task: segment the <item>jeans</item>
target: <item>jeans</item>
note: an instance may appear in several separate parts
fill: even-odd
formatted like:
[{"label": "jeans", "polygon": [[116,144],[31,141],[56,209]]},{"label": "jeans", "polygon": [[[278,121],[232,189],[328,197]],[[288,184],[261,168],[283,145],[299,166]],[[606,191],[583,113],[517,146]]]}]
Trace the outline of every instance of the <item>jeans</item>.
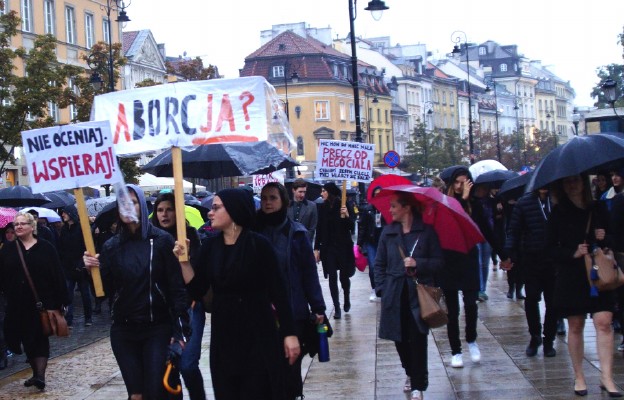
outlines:
[{"label": "jeans", "polygon": [[480,275],[480,291],[485,293],[487,286],[487,282],[489,274],[489,267],[491,260],[492,248],[488,242],[484,242],[477,245],[479,252],[479,261],[480,269],[479,267]]},{"label": "jeans", "polygon": [[[461,342],[459,332],[459,293],[455,290],[444,290],[444,294],[448,309],[448,317],[449,321],[447,325],[447,333],[453,355],[462,353]],[[463,297],[465,315],[466,331],[466,341],[469,343],[475,342],[477,338],[477,331],[478,307],[477,303],[478,291],[462,291]]]},{"label": "jeans", "polygon": [[144,399],[164,399],[168,398],[163,385],[163,379],[172,331],[170,324],[166,323],[162,324],[113,324],[110,333],[111,346],[121,372],[129,397],[133,394],[142,394]]},{"label": "jeans", "polygon": [[201,347],[206,318],[203,306],[201,302],[195,302],[194,307],[189,309],[189,313],[191,322],[192,332],[190,339],[186,344],[180,362],[180,371],[190,395],[191,400],[202,399],[206,398],[203,379],[199,366],[199,361],[201,354]]},{"label": "jeans", "polygon": [[369,269],[369,277],[372,289],[375,289],[374,278],[374,264],[376,256],[377,251],[377,247],[375,244],[367,243],[366,242],[365,247],[367,253],[367,257]]},{"label": "jeans", "polygon": [[73,323],[74,311],[73,301],[74,297],[74,292],[77,286],[81,294],[82,304],[83,305],[85,322],[92,320],[91,291],[88,277],[83,277],[77,280],[71,279],[66,279],[67,287],[69,294],[70,303],[65,317],[67,322],[70,327]]}]

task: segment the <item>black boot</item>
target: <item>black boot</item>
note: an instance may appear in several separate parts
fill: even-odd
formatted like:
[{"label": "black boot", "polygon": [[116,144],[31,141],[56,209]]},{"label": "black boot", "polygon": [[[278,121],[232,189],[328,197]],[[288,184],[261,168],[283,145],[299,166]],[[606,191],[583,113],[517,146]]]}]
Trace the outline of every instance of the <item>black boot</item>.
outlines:
[{"label": "black boot", "polygon": [[334,313],[334,319],[341,319],[341,310],[339,305],[337,306],[335,306]]},{"label": "black boot", "polygon": [[555,357],[557,353],[555,349],[554,348],[554,341],[549,339],[544,339],[543,343],[543,347],[544,357]]},{"label": "black boot", "polygon": [[350,298],[350,294],[348,291],[344,291],[344,310],[345,312],[349,312],[351,307]]},{"label": "black boot", "polygon": [[516,288],[516,299],[519,300],[525,299],[525,297],[522,293],[522,285],[518,285]]},{"label": "black boot", "polygon": [[513,284],[509,284],[509,289],[507,293],[507,298],[509,299],[513,299],[514,295],[514,289],[515,285]]},{"label": "black boot", "polygon": [[566,335],[566,331],[565,324],[562,317],[557,321],[557,335],[561,336],[565,336]]},{"label": "black boot", "polygon": [[542,343],[542,339],[541,336],[532,336],[530,342],[525,351],[525,354],[529,357],[533,357],[537,354],[538,348]]}]

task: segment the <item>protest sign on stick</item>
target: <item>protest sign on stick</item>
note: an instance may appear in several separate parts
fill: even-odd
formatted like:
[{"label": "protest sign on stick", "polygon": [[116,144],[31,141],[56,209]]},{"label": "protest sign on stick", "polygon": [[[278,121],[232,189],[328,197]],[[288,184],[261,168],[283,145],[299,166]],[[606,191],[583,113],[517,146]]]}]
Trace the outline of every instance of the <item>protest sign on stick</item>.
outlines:
[{"label": "protest sign on stick", "polygon": [[320,179],[327,180],[350,180],[360,182],[370,182],[372,178],[375,144],[366,143],[320,139],[317,157],[317,174]]},{"label": "protest sign on stick", "polygon": [[[112,142],[108,121],[96,121],[31,130],[22,132],[22,142],[26,158],[26,164],[33,193],[39,193],[56,190],[74,189],[85,245],[89,254],[95,255],[95,250],[87,213],[82,187],[93,186],[114,182],[122,182],[123,178],[118,165]],[[92,276],[97,297],[102,297],[104,293],[98,268],[91,268]]]}]

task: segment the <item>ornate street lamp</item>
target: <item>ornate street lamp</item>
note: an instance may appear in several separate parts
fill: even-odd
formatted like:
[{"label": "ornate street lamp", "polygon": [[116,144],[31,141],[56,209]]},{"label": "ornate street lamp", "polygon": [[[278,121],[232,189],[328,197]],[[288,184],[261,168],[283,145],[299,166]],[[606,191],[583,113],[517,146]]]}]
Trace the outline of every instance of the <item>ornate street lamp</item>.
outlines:
[{"label": "ornate street lamp", "polygon": [[485,92],[488,93],[492,91],[492,88],[490,88],[490,84],[493,87],[495,103],[495,122],[496,130],[497,152],[497,158],[500,163],[501,161],[501,145],[500,141],[499,120],[498,116],[499,114],[497,100],[497,94],[496,83],[493,79],[486,82],[486,87]]},{"label": "ornate street lamp", "polygon": [[601,86],[602,90],[606,99],[610,104],[616,116],[621,119],[624,119],[624,117],[619,115],[616,108],[615,104],[619,97],[620,97],[617,88],[617,84],[614,80],[609,78],[610,79],[605,80]]},{"label": "ornate street lamp", "polygon": [[[462,31],[456,31],[451,34],[451,39],[455,44],[451,53],[455,56],[460,56],[462,52],[461,47],[463,45],[465,50],[466,60],[467,80],[468,102],[468,116],[469,124],[468,128],[469,138],[469,153],[470,163],[474,164],[475,160],[474,151],[473,124],[472,117],[472,103],[471,98],[470,75],[470,65],[468,41],[466,33]],[[462,35],[463,37],[463,44],[462,41]]]},{"label": "ornate street lamp", "polygon": [[573,109],[572,120],[575,130],[575,136],[578,136],[579,133],[578,128],[581,117],[581,116],[579,113],[577,108],[575,108]]},{"label": "ornate street lamp", "polygon": [[428,116],[431,116],[434,112],[433,107],[433,103],[430,101],[425,101],[423,104],[423,124],[424,122],[423,131],[423,138],[424,142],[423,151],[423,185],[427,184],[426,183],[426,179],[428,175],[428,147],[427,128],[427,124]]}]

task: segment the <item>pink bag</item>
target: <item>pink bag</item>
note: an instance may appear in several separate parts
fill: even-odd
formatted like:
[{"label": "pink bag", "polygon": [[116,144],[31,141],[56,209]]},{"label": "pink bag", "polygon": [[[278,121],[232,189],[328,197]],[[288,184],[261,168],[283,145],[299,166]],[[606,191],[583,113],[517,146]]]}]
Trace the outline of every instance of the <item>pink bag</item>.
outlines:
[{"label": "pink bag", "polygon": [[360,252],[358,246],[354,245],[353,249],[355,258],[355,262],[356,266],[359,271],[364,272],[368,263],[367,257]]}]

